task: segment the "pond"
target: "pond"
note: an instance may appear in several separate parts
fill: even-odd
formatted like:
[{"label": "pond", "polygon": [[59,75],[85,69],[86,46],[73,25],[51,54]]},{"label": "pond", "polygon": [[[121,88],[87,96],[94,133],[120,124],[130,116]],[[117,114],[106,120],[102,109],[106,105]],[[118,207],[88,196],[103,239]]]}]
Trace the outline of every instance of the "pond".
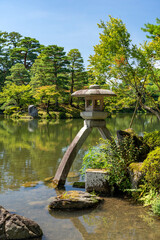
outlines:
[{"label": "pond", "polygon": [[[126,200],[115,198],[105,198],[104,204],[91,211],[80,211],[72,213],[58,212],[49,212],[47,206],[51,197],[56,196],[57,192],[50,183],[45,183],[44,179],[50,177],[54,176],[63,155],[71,141],[83,125],[83,120],[79,119],[73,120],[60,120],[55,122],[39,121],[35,120],[27,121],[16,121],[4,119],[0,119],[0,204],[8,210],[17,214],[25,216],[37,222],[41,227],[44,233],[43,240],[57,240],[66,239],[79,240],[102,239],[117,240],[121,239],[128,240],[160,240],[160,220],[156,217],[149,214],[148,209],[132,204]],[[69,190],[73,189],[72,183],[79,180],[79,170],[81,167],[83,157],[89,146],[95,145],[100,136],[97,130],[94,129],[84,144],[77,156],[71,169],[71,173],[66,182],[65,189]],[[160,126],[158,121],[154,116],[142,114],[136,117],[133,128],[139,135],[143,135],[144,130],[150,132],[156,130],[160,130]],[[128,128],[132,116],[128,114],[118,114],[106,120],[106,125],[114,136],[117,130]]]}]

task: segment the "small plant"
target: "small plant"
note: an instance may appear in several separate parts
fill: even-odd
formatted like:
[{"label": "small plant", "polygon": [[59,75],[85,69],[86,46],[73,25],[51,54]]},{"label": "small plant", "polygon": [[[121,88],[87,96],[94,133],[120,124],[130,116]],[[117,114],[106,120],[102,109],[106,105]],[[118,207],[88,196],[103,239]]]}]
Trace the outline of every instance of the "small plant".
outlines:
[{"label": "small plant", "polygon": [[144,206],[148,206],[152,205],[155,200],[156,199],[158,194],[154,189],[150,189],[150,191],[146,193],[142,194],[144,195],[138,199],[143,202]]},{"label": "small plant", "polygon": [[154,200],[152,203],[152,209],[153,213],[159,216],[160,216],[160,195],[158,195]]},{"label": "small plant", "polygon": [[89,194],[91,194],[91,199],[94,203],[98,203],[97,195],[98,196],[95,192],[96,191],[93,191]]},{"label": "small plant", "polygon": [[62,196],[61,194],[59,198],[62,199],[73,200],[79,197],[79,193],[76,191],[71,191],[67,192],[67,191],[62,194]]}]

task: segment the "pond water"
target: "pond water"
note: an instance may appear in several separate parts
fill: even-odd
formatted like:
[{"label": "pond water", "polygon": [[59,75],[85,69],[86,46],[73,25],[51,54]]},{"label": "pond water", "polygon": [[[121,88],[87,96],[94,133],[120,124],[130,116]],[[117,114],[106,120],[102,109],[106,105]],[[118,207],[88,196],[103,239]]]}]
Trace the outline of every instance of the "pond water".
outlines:
[{"label": "pond water", "polygon": [[[105,198],[104,204],[91,211],[80,211],[72,213],[58,212],[49,212],[47,207],[50,198],[57,195],[59,192],[52,188],[52,184],[46,183],[43,180],[54,175],[61,159],[68,146],[83,125],[83,120],[79,119],[75,120],[62,120],[55,122],[39,121],[35,120],[27,121],[16,121],[0,119],[0,204],[8,210],[15,213],[25,216],[37,222],[41,227],[44,233],[43,240],[59,240],[63,239],[82,240],[82,239],[89,240],[101,239],[114,240],[160,240],[160,220],[156,217],[150,215],[148,209],[138,206],[132,204],[126,200],[115,198]],[[77,156],[71,169],[72,177],[68,177],[65,187],[66,190],[72,190],[72,182],[80,180],[78,173],[81,166],[83,157],[89,146],[95,145],[100,136],[95,128],[88,138]],[[142,114],[136,117],[133,128],[138,134],[143,135],[144,131],[160,130],[160,126],[158,121],[154,116]],[[128,128],[132,116],[128,114],[120,114],[106,120],[106,125],[114,136],[117,130]]]}]

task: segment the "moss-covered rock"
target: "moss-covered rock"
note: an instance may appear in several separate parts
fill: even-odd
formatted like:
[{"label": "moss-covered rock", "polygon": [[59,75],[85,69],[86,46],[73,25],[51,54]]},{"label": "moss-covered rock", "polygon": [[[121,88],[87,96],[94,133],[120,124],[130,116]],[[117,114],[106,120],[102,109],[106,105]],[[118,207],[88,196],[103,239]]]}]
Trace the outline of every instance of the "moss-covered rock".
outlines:
[{"label": "moss-covered rock", "polygon": [[138,162],[134,162],[130,164],[128,168],[130,176],[131,182],[131,188],[133,189],[137,189],[141,181],[141,180],[144,175],[142,172],[142,165],[143,163],[142,162],[136,163]]},{"label": "moss-covered rock", "polygon": [[49,205],[49,209],[64,209],[62,210],[71,209],[82,209],[95,207],[104,200],[94,194],[86,193],[88,192],[78,191],[67,191],[69,192],[64,192],[64,193],[58,196],[53,198],[51,203]]}]

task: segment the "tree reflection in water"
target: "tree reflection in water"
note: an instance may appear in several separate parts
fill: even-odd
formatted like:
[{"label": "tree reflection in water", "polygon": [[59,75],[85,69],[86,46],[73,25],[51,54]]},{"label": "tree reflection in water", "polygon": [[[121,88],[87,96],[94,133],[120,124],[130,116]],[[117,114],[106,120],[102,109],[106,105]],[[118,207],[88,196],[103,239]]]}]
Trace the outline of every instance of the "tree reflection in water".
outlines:
[{"label": "tree reflection in water", "polygon": [[[1,176],[0,181],[0,192],[5,191],[5,189],[19,189],[21,185],[29,181],[42,181],[47,177],[54,176],[55,172],[64,153],[71,142],[77,133],[83,125],[83,120],[63,120],[55,122],[41,121],[36,120],[28,121],[14,121],[4,119],[6,120],[0,120],[0,172]],[[137,116],[133,125],[133,129],[142,136],[144,131],[152,131],[160,128],[158,120],[153,115],[137,115]],[[96,145],[100,136],[96,128],[92,132],[87,139],[79,153],[70,171],[78,172],[81,167],[82,159],[89,146]],[[127,114],[119,114],[118,116],[114,116],[106,120],[107,127],[114,136],[117,130],[121,129],[125,129],[129,126],[131,115]]]},{"label": "tree reflection in water", "polygon": [[[114,199],[110,198],[106,199],[105,204],[94,210],[84,211],[80,212],[76,215],[61,214],[62,219],[60,215],[48,214],[47,201],[50,197],[57,194],[51,185],[44,183],[44,179],[53,176],[65,151],[77,133],[83,125],[83,120],[63,120],[55,122],[41,121],[17,121],[2,119],[0,122],[0,203],[7,208],[14,209],[16,213],[23,215],[37,221],[42,228],[45,234],[42,240],[49,240],[58,239],[63,239],[67,240],[72,238],[77,240],[81,239],[92,240],[96,239],[101,240],[105,239],[116,240],[122,239],[126,240],[148,240],[152,239],[157,240],[160,238],[160,222],[149,216],[142,207],[133,206],[127,202],[119,199]],[[158,121],[153,115],[137,115],[132,127],[138,134],[142,135],[144,131],[149,131],[160,130],[160,126]],[[90,146],[95,146],[100,136],[97,130],[95,128],[87,139],[79,153],[72,166],[71,171],[77,174],[81,166],[83,156]],[[132,116],[128,114],[120,114],[106,120],[106,126],[114,136],[117,130],[128,128]],[[66,187],[67,190],[72,190],[71,183],[75,178],[69,178]],[[29,182],[38,184],[35,187],[31,184],[29,188]],[[26,183],[27,188],[21,186]]]}]

